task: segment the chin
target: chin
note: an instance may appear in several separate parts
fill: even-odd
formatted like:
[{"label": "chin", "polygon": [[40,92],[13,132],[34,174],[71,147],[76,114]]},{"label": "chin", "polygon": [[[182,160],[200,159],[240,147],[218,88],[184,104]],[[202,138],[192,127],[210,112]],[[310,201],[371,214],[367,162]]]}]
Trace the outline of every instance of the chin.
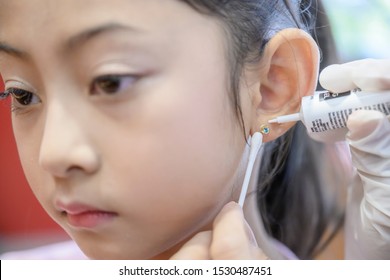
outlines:
[{"label": "chin", "polygon": [[138,245],[143,247],[129,246],[130,243],[125,245],[111,242],[107,241],[81,241],[76,239],[75,241],[83,252],[89,259],[98,260],[137,260],[160,259],[164,258],[160,252],[156,252],[156,250],[149,250],[146,247],[146,242],[139,242]]}]

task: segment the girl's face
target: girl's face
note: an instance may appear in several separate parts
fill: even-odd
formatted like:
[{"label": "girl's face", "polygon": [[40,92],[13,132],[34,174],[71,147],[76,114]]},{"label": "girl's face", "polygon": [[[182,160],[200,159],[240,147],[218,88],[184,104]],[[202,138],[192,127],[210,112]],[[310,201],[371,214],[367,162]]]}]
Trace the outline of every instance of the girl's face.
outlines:
[{"label": "girl's face", "polygon": [[200,14],[182,2],[174,0],[88,0],[82,1],[22,0],[12,1],[0,0],[0,70],[7,89],[13,93],[13,126],[22,164],[29,182],[36,196],[46,210],[72,237],[90,258],[167,258],[182,243],[197,231],[208,229],[214,217],[225,203],[236,198],[240,179],[237,171],[245,144],[245,140],[229,99],[226,48],[222,27],[213,19]]}]

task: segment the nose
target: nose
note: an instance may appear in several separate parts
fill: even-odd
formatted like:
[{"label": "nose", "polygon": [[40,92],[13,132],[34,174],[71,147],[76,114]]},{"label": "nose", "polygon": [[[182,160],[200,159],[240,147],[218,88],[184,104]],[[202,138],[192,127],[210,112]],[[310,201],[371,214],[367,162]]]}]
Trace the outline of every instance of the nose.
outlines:
[{"label": "nose", "polygon": [[39,163],[42,168],[56,177],[65,178],[77,170],[87,174],[91,174],[97,171],[100,164],[99,157],[90,141],[87,127],[82,124],[86,123],[81,114],[78,114],[74,106],[67,108],[65,104],[57,103],[52,102],[47,108],[45,122],[39,156]]}]

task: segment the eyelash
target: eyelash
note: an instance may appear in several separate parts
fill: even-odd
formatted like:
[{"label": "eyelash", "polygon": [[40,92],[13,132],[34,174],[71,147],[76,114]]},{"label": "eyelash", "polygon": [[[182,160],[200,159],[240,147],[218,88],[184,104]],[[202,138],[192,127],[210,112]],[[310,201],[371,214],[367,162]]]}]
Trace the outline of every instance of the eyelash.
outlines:
[{"label": "eyelash", "polygon": [[[124,75],[111,74],[103,75],[96,78],[92,81],[90,88],[90,95],[114,95],[126,90],[133,85],[133,84],[139,77],[135,75],[123,74]],[[18,88],[10,88],[0,94],[0,100],[8,98],[10,96],[12,96],[13,100],[18,103],[12,105],[12,111],[14,111],[25,108],[31,106],[31,102],[33,102],[34,98],[38,98],[35,104],[39,103],[40,101],[39,97],[35,94],[31,92]]]},{"label": "eyelash", "polygon": [[6,91],[2,92],[0,92],[0,100],[3,100],[8,98],[10,94]]},{"label": "eyelash", "polygon": [[39,103],[40,101],[39,97],[33,93],[30,92],[19,88],[9,88],[4,92],[0,94],[0,99],[4,99],[8,97],[8,96],[12,96],[13,100],[14,101],[19,104],[15,104],[13,101],[11,109],[14,112],[30,106],[33,101],[34,101],[34,97],[35,98],[39,100],[35,100],[35,104]]}]

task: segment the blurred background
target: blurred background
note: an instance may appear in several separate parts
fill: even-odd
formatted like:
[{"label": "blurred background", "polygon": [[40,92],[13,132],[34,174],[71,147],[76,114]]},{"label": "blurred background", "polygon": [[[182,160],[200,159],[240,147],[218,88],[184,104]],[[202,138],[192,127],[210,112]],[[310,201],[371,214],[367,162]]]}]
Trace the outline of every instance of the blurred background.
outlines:
[{"label": "blurred background", "polygon": [[[35,199],[26,182],[19,163],[11,128],[9,106],[8,102],[0,102],[0,235],[0,253],[6,251],[33,247],[66,239],[66,235],[47,215]],[[344,62],[364,58],[390,58],[390,0],[323,0],[328,15],[335,40],[340,61]],[[0,80],[0,90],[2,85]]]},{"label": "blurred background", "polygon": [[390,58],[390,0],[322,0],[325,7],[331,23],[332,29],[340,59],[344,62],[364,58]]}]

